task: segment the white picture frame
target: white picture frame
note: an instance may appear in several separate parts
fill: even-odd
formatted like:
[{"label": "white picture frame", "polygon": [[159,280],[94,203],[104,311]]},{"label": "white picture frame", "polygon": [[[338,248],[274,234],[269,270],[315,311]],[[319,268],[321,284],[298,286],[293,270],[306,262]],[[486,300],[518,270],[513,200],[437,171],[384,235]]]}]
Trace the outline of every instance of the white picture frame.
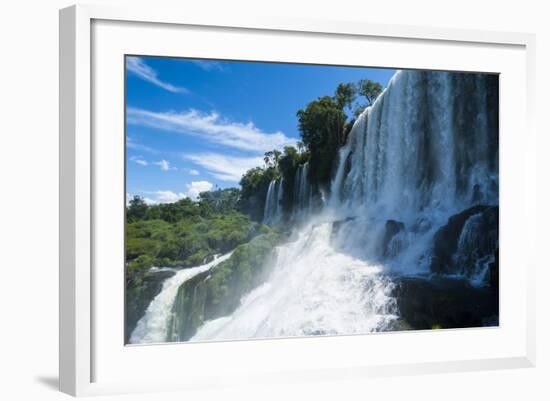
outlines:
[{"label": "white picture frame", "polygon": [[[187,15],[185,9],[169,10],[157,8],[114,8],[107,6],[79,5],[60,10],[60,390],[74,396],[179,389],[198,389],[255,382],[274,384],[297,381],[507,368],[535,366],[534,276],[535,260],[529,256],[523,257],[520,277],[510,278],[505,267],[518,255],[533,255],[535,218],[535,134],[533,129],[534,95],[534,35],[519,33],[492,32],[347,22],[269,18],[250,15],[237,19],[216,15]],[[117,114],[99,121],[107,108],[123,112],[119,82],[114,84],[116,95],[103,103],[97,101],[116,67],[108,57],[118,57],[131,49],[137,54],[224,57],[231,49],[214,50],[211,32],[236,36],[250,42],[248,50],[233,37],[236,50],[240,45],[248,59],[287,61],[297,57],[290,46],[281,51],[283,38],[315,42],[311,53],[299,56],[326,62],[339,57],[336,52],[316,57],[315,48],[334,39],[353,46],[361,44],[376,46],[421,49],[429,56],[436,47],[440,57],[431,61],[410,56],[406,66],[402,61],[406,54],[393,55],[381,51],[381,66],[445,69],[464,69],[468,62],[473,70],[502,73],[506,87],[501,96],[501,115],[518,108],[517,116],[502,117],[502,191],[501,232],[503,244],[515,244],[502,252],[501,305],[505,312],[500,328],[484,330],[475,329],[447,330],[440,333],[397,333],[378,335],[332,337],[320,339],[281,339],[209,344],[177,344],[127,348],[118,336],[110,343],[110,327],[120,315],[118,305],[109,317],[103,304],[97,300],[96,291],[104,291],[102,298],[119,301],[123,285],[107,272],[98,272],[98,261],[112,260],[122,263],[118,253],[103,250],[99,233],[108,236],[103,222],[111,217],[98,194],[104,194],[103,188],[121,184],[119,170],[113,174],[113,181],[102,180],[107,169],[120,167],[121,148],[116,135],[98,141],[94,134],[100,128],[119,127],[122,122]],[[136,375],[132,380],[132,366],[141,363],[146,367],[160,360],[181,358],[182,351],[191,362],[203,355],[208,358],[220,353],[243,361],[206,370],[197,366],[184,375],[146,372],[147,380]],[[435,354],[420,358],[415,352],[395,358],[373,355],[368,361],[360,351],[342,355],[341,349],[379,348],[390,343],[403,347],[410,342],[415,349],[433,343]],[[175,54],[168,43],[157,49],[158,38],[181,33],[185,36],[186,28],[205,41],[205,49],[195,49],[192,54]],[[455,353],[435,355],[438,346],[447,344],[456,340]],[[266,49],[254,51],[254,34],[273,45]],[[452,53],[464,52],[466,59],[460,64],[452,60]],[[271,366],[263,366],[253,355],[268,356]],[[465,344],[495,344],[467,351]],[[361,63],[360,57],[352,60],[347,56],[340,63]],[[326,353],[322,361],[316,359],[321,346]],[[135,44],[144,29],[148,32],[139,45]],[[509,228],[522,228],[521,239]],[[290,367],[288,355],[300,356]],[[513,89],[518,95],[513,102],[508,97]],[[116,197],[104,202],[119,202]],[[100,169],[98,155],[104,164]],[[128,376],[119,373],[128,369]]]}]

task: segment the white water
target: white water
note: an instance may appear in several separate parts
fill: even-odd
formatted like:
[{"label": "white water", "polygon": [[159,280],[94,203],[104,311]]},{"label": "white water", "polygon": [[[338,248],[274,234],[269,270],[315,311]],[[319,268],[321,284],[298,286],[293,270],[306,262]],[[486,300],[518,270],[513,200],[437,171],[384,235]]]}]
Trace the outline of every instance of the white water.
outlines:
[{"label": "white water", "polygon": [[381,274],[383,268],[339,252],[332,247],[330,239],[332,230],[332,223],[322,223],[314,226],[310,225],[302,230],[295,241],[278,248],[276,264],[270,278],[262,285],[243,298],[240,307],[230,316],[209,321],[202,326],[191,341],[204,340],[237,339],[258,337],[349,334],[360,333],[382,330],[396,318],[394,302],[390,295],[392,283]]},{"label": "white water", "polygon": [[[414,217],[426,210],[440,211],[444,213],[462,208],[472,203],[475,188],[479,188],[479,202],[489,204],[497,202],[498,175],[496,159],[498,155],[490,152],[489,143],[494,139],[486,121],[487,109],[485,102],[486,90],[483,85],[483,77],[468,74],[428,73],[407,71],[398,73],[393,77],[388,87],[371,108],[367,109],[357,121],[350,135],[348,143],[341,153],[351,152],[351,169],[348,175],[337,174],[333,187],[338,197],[338,205],[348,210],[358,207],[366,208],[370,214],[383,213],[395,219]],[[458,122],[454,117],[455,113],[463,117]],[[471,87],[471,93],[464,93]]]},{"label": "white water", "polygon": [[[356,121],[345,146],[340,150],[338,167],[332,185],[332,195],[328,205],[338,219],[355,218],[344,224],[336,241],[343,250],[357,257],[382,262],[386,268],[406,274],[427,273],[434,233],[454,214],[476,204],[498,205],[498,153],[492,151],[491,145],[497,142],[498,130],[489,128],[486,77],[480,75],[433,72],[407,71],[396,73],[382,95]],[[404,229],[392,238],[385,250],[382,242],[386,231],[385,226],[388,219],[403,223]]]},{"label": "white water", "polygon": [[208,270],[231,257],[231,252],[227,254],[217,257],[212,261],[206,264],[195,267],[180,270],[175,275],[164,282],[161,292],[155,297],[148,307],[144,315],[138,322],[136,327],[132,333],[130,339],[130,343],[138,344],[141,343],[161,343],[167,341],[168,329],[172,315],[172,309],[179,287],[185,282],[198,274]]},{"label": "white water", "polygon": [[294,179],[294,192],[292,221],[296,222],[300,221],[303,222],[311,215],[312,207],[312,200],[313,194],[308,175],[309,175],[309,162],[299,166],[296,171]]},{"label": "white water", "polygon": [[276,180],[272,180],[269,185],[266,197],[264,209],[263,224],[272,224],[277,223],[281,220],[282,214],[282,201],[284,192],[283,189],[284,179],[283,178]]}]

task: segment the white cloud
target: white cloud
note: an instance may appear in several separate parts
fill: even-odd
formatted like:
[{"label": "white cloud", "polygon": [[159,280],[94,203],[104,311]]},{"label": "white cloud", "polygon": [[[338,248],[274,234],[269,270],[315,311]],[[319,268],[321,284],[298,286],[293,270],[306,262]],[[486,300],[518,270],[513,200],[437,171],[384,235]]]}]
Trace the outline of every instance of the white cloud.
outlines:
[{"label": "white cloud", "polygon": [[127,57],[126,62],[126,66],[128,71],[134,74],[142,79],[151,83],[168,91],[176,93],[186,93],[190,92],[185,88],[175,86],[171,84],[160,80],[156,71],[148,65],[139,57]]},{"label": "white cloud", "polygon": [[200,174],[198,170],[194,169],[185,169],[186,172],[190,175],[194,176],[198,176]]},{"label": "white cloud", "polygon": [[198,66],[202,69],[206,71],[225,71],[225,68],[223,64],[219,62],[215,61],[207,60],[188,60],[192,63]]},{"label": "white cloud", "polygon": [[187,184],[187,191],[186,193],[188,197],[194,200],[198,198],[198,195],[202,192],[209,191],[213,188],[213,184],[207,181],[192,181],[191,184]]},{"label": "white cloud", "polygon": [[157,199],[159,203],[171,203],[183,198],[187,196],[186,195],[185,193],[177,193],[170,191],[157,191]]},{"label": "white cloud", "polygon": [[187,197],[187,194],[182,192],[179,193],[168,190],[160,190],[156,191],[146,191],[143,193],[148,194],[153,196],[151,197],[143,197],[144,201],[149,204],[173,203],[183,198]]},{"label": "white cloud", "polygon": [[183,155],[184,158],[192,161],[196,164],[206,169],[211,175],[220,180],[226,181],[239,182],[243,174],[250,169],[262,165],[263,161],[262,157],[239,157],[227,156],[222,154],[212,153],[199,154]]},{"label": "white cloud", "polygon": [[153,162],[153,164],[158,165],[162,171],[177,170],[177,168],[175,167],[171,167],[169,161],[163,159],[157,162]]},{"label": "white cloud", "polygon": [[245,151],[252,151],[261,153],[288,145],[294,145],[296,141],[279,131],[272,133],[267,133],[259,129],[251,122],[245,124],[237,122],[233,122],[223,118],[218,114],[214,112],[207,114],[193,109],[180,112],[155,112],[128,107],[127,112],[127,120],[129,124],[140,125],[191,135],[199,136],[211,142],[224,145]]},{"label": "white cloud", "polygon": [[148,164],[148,162],[142,158],[141,157],[133,156],[129,158],[131,159],[130,160],[142,166],[147,166]]},{"label": "white cloud", "polygon": [[[210,191],[214,186],[213,184],[207,181],[193,181],[186,185],[186,192],[177,192],[170,190],[144,191],[141,193],[147,196],[142,196],[143,199],[147,204],[154,205],[166,203],[173,203],[184,198],[189,198],[193,200],[196,200],[201,192]],[[127,199],[131,199],[133,195],[127,193]]]},{"label": "white cloud", "polygon": [[160,203],[157,200],[146,197],[141,198],[143,199],[146,204],[151,205],[155,205]]}]

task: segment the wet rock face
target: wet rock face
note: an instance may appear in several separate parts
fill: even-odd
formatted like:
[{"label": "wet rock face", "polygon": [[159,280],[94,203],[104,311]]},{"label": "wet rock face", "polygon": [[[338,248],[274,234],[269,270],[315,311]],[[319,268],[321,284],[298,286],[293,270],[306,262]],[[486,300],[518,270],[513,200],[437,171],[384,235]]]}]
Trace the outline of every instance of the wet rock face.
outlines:
[{"label": "wet rock face", "polygon": [[460,274],[470,276],[480,269],[480,263],[493,263],[493,257],[498,246],[498,206],[479,205],[467,209],[450,217],[447,223],[437,231],[434,237],[431,271],[435,273],[454,274]]},{"label": "wet rock face", "polygon": [[341,229],[343,225],[347,223],[355,220],[355,217],[348,217],[346,218],[341,220],[335,221],[332,223],[331,239],[332,239],[337,236]]},{"label": "wet rock face", "polygon": [[416,278],[400,278],[396,284],[393,295],[396,299],[400,317],[399,322],[411,329],[456,328],[492,326],[498,326],[498,293],[487,287],[472,287],[467,280],[436,278],[429,279]]},{"label": "wet rock face", "polygon": [[383,256],[387,256],[391,253],[389,246],[392,239],[398,234],[405,229],[404,223],[394,220],[387,220],[385,226],[385,231],[384,236],[382,240],[382,244]]}]

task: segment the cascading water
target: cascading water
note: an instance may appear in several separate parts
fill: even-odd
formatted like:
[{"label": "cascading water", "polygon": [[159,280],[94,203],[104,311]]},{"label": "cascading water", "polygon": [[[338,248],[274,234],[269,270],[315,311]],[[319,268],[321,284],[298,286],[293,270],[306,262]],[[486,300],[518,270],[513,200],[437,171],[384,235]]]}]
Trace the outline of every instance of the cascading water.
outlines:
[{"label": "cascading water", "polygon": [[272,219],[276,205],[277,193],[276,195],[277,180],[272,180],[269,185],[266,197],[264,209],[264,213],[263,222],[266,223],[270,223]]},{"label": "cascading water", "polygon": [[270,278],[262,285],[243,298],[240,306],[232,315],[213,320],[203,325],[191,340],[233,339],[258,337],[349,334],[384,330],[395,318],[395,305],[391,296],[392,284],[382,273],[382,266],[371,264],[337,251],[331,245],[331,238],[333,231],[333,223],[321,223],[314,225],[310,225],[299,233],[297,240],[278,248],[276,262]]},{"label": "cascading water", "polygon": [[476,204],[498,205],[498,113],[495,93],[497,78],[487,75],[416,71],[402,71],[395,75],[382,95],[357,120],[350,134],[348,143],[340,151],[339,163],[332,186],[331,208],[339,219],[351,219],[341,227],[337,241],[341,249],[353,255],[371,260],[384,260],[386,266],[407,273],[424,272],[429,268],[431,247],[435,233],[454,214]]},{"label": "cascading water", "polygon": [[278,182],[277,198],[276,219],[277,222],[281,220],[282,216],[283,207],[284,187],[284,177],[282,177]]},{"label": "cascading water", "polygon": [[271,224],[279,222],[281,219],[282,211],[282,207],[283,189],[284,179],[283,178],[276,180],[272,180],[269,185],[266,195],[264,210],[263,223],[266,224]]},{"label": "cascading water", "polygon": [[304,164],[299,166],[296,171],[294,181],[294,192],[293,209],[292,220],[296,221],[305,219],[311,214],[313,192],[308,178],[309,170],[309,163],[307,162]]},{"label": "cascading water", "polygon": [[[473,203],[497,204],[498,199],[498,115],[495,102],[488,102],[489,91],[494,89],[491,85],[496,78],[487,75],[416,71],[399,72],[393,77],[383,95],[361,115],[353,128],[347,145],[342,149],[341,154],[351,153],[349,174],[337,174],[333,194],[346,209],[364,208],[366,213],[377,214],[381,210],[394,217],[411,217],[427,211],[448,211],[459,210]],[[347,157],[341,157],[339,169],[344,169]]]},{"label": "cascading water", "polygon": [[179,288],[183,283],[197,275],[212,268],[230,257],[231,253],[217,257],[212,261],[201,266],[179,270],[175,275],[164,282],[161,292],[156,296],[148,307],[144,315],[138,322],[136,327],[132,333],[130,339],[130,343],[162,343],[170,340],[168,337],[170,324],[172,319],[172,311],[174,302]]},{"label": "cascading water", "polygon": [[[489,75],[417,71],[403,71],[395,74],[381,96],[359,116],[352,129],[346,144],[340,151],[328,201],[318,214],[312,214],[312,186],[308,178],[308,162],[298,168],[294,178],[292,221],[303,222],[293,235],[294,240],[278,247],[276,260],[268,280],[241,299],[241,304],[232,314],[206,322],[198,330],[192,340],[237,339],[257,337],[363,333],[390,329],[400,314],[393,291],[398,277],[429,277],[433,272],[464,277],[476,285],[484,285],[498,245],[498,77]],[[176,276],[166,281],[164,290],[152,303],[132,336],[132,342],[165,342],[171,308],[178,286],[186,279]],[[281,217],[282,181],[272,181],[267,192],[264,223],[272,223]]]}]

